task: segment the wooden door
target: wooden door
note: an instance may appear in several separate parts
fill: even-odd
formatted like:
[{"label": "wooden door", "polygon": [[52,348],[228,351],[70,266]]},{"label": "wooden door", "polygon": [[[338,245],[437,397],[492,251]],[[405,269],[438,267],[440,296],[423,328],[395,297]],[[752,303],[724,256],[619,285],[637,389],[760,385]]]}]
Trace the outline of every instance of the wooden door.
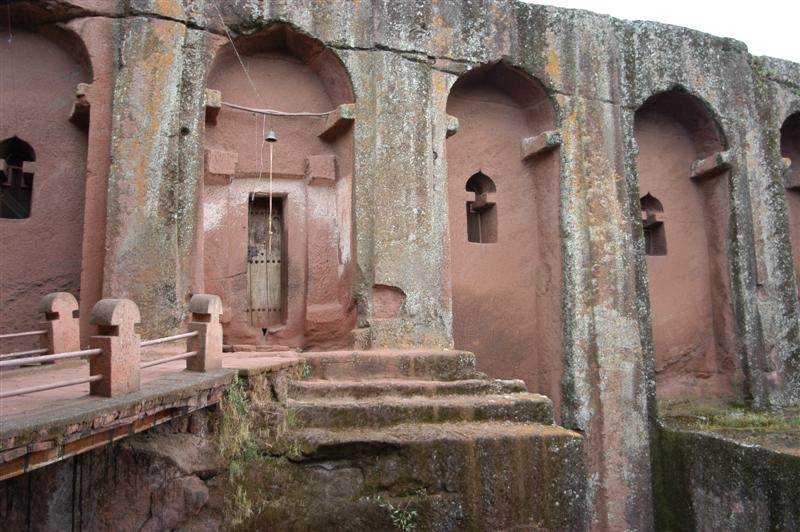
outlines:
[{"label": "wooden door", "polygon": [[273,198],[272,215],[272,237],[270,243],[269,232],[269,198],[256,198],[250,202],[249,219],[248,265],[249,305],[250,322],[254,326],[265,328],[280,324],[282,320],[282,304],[283,300],[281,276],[282,244],[283,231],[281,201],[277,198]]}]

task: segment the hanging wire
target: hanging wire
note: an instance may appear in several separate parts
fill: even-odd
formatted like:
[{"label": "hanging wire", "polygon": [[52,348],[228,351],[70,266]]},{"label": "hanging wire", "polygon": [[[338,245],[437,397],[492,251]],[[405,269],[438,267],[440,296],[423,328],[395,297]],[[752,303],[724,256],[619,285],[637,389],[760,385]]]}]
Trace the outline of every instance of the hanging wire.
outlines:
[{"label": "hanging wire", "polygon": [[[280,116],[295,117],[299,116],[312,117],[322,117],[335,113],[336,109],[323,112],[288,112],[265,108],[265,102],[257,88],[236,46],[222,15],[217,1],[214,6],[218,17],[229,42],[251,88],[264,108],[254,108],[222,101],[222,105],[230,108],[262,115],[261,139],[259,150],[259,170],[257,182],[262,180],[264,162],[263,158],[264,144],[269,143],[268,208],[268,227],[265,276],[267,296],[267,319],[270,324],[270,310],[272,299],[270,277],[274,228],[273,223],[273,164],[274,152],[273,145],[277,140],[273,130],[271,118],[269,134],[267,136],[267,117]],[[248,277],[250,305],[250,317],[251,327],[253,324],[253,315],[252,286]],[[249,202],[253,204],[255,197],[255,189],[249,194]]]},{"label": "hanging wire", "polygon": [[230,43],[236,57],[243,70],[251,88],[258,98],[258,99],[264,105],[264,100],[261,95],[251,77],[235,45],[228,28],[224,21],[217,1],[214,5],[218,17],[222,25],[224,31]]},{"label": "hanging wire", "polygon": [[268,195],[269,199],[268,226],[267,265],[266,269],[267,303],[267,317],[268,323],[271,323],[270,316],[270,307],[272,307],[272,299],[270,277],[269,273],[271,270],[272,261],[273,223],[273,147],[274,141],[269,141],[269,186]]},{"label": "hanging wire", "polygon": [[9,2],[6,6],[7,8],[7,23],[9,36],[7,41],[9,45],[11,44],[13,39],[13,35],[11,25],[11,7]]},{"label": "hanging wire", "polygon": [[7,104],[7,108],[11,109],[10,115],[11,120],[10,121],[15,127],[18,126],[17,116],[16,93],[16,89],[14,51],[12,46],[13,38],[12,23],[11,6],[9,2],[6,6],[6,17],[8,36],[7,42],[8,46],[9,67],[8,71],[8,75],[10,82],[10,105]]},{"label": "hanging wire", "polygon": [[271,109],[265,109],[253,108],[228,102],[222,101],[221,105],[235,109],[266,115],[277,116],[298,116],[317,117],[326,116],[336,112],[336,109],[323,112],[290,112]]}]

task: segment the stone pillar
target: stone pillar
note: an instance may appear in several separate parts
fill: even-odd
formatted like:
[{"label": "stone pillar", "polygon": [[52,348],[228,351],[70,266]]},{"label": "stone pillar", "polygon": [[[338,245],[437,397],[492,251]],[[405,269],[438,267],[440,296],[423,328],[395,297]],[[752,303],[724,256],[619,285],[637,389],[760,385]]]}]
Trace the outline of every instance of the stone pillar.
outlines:
[{"label": "stone pillar", "polygon": [[196,331],[198,335],[189,339],[187,343],[187,351],[197,351],[197,355],[187,360],[187,370],[203,372],[222,368],[222,345],[223,333],[220,319],[223,309],[221,300],[218,296],[203,294],[194,294],[191,299],[189,306],[192,320],[187,327],[190,332]]},{"label": "stone pillar", "polygon": [[[83,307],[90,310],[103,296],[103,271],[104,267],[108,177],[112,139],[111,131],[113,86],[115,73],[115,48],[112,44],[119,20],[110,16],[80,17],[64,24],[81,37],[90,61],[93,77],[91,84],[80,88],[81,95],[76,102],[88,107],[88,139],[83,212],[83,234],[81,251],[80,296]],[[81,336],[85,345],[92,333],[89,311],[80,316]]]},{"label": "stone pillar", "polygon": [[91,324],[96,325],[98,329],[98,335],[91,337],[90,347],[102,349],[103,353],[90,357],[90,375],[102,375],[102,380],[90,383],[90,394],[106,397],[110,397],[138,391],[140,387],[140,350],[141,338],[135,331],[135,327],[140,321],[140,313],[136,304],[126,299],[103,299],[96,304],[91,314]]},{"label": "stone pillar", "polygon": [[183,147],[196,146],[201,130],[203,95],[189,88],[202,85],[205,75],[190,58],[203,53],[202,32],[191,32],[191,40],[184,22],[151,17],[129,17],[121,22],[119,49],[119,68],[115,84],[112,124],[111,168],[109,173],[106,245],[103,292],[131,298],[141,305],[144,327],[141,333],[151,336],[169,334],[182,328],[185,308],[183,302],[193,283],[196,241],[197,203],[200,161],[195,150],[192,157],[184,157]]},{"label": "stone pillar", "polygon": [[76,351],[80,350],[79,327],[79,320],[75,314],[79,308],[78,302],[72,294],[64,292],[58,292],[45,295],[40,304],[40,311],[45,314],[47,334],[44,338],[42,347],[47,349],[50,354]]},{"label": "stone pillar", "polygon": [[558,96],[558,104],[567,118],[562,121],[562,186],[561,226],[564,237],[564,364],[562,418],[565,427],[580,430],[586,438],[587,462],[590,478],[588,496],[593,530],[649,530],[653,528],[649,441],[648,374],[641,337],[635,249],[631,244],[631,220],[630,197],[622,154],[625,147],[620,108],[611,103],[577,96]]},{"label": "stone pillar", "polygon": [[[452,347],[450,282],[445,247],[447,240],[447,203],[446,170],[435,161],[443,157],[444,130],[440,127],[446,119],[432,95],[436,87],[427,64],[408,60],[393,52],[373,51],[368,58],[344,55],[345,64],[350,72],[371,72],[371,76],[353,75],[353,86],[356,98],[355,139],[356,146],[354,188],[358,270],[362,273],[359,282],[360,327],[369,327],[372,347]],[[380,302],[387,294],[392,298],[390,307],[396,310],[389,315],[374,310],[387,307]],[[441,137],[433,139],[432,122]]]}]

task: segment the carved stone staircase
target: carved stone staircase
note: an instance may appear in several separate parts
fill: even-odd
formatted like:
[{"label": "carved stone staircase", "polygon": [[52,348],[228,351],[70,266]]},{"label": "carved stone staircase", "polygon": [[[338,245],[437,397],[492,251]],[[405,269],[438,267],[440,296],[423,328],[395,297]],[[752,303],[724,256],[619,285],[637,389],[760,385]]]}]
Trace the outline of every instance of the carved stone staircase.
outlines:
[{"label": "carved stone staircase", "polygon": [[259,511],[253,527],[271,530],[402,530],[401,523],[391,521],[407,516],[422,530],[583,530],[586,522],[584,503],[585,479],[580,435],[553,425],[552,402],[546,397],[528,392],[521,380],[493,380],[476,371],[473,354],[459,351],[353,351],[305,353],[307,379],[288,382],[285,418],[286,430],[271,448],[273,455],[256,475],[258,487],[267,502]]}]

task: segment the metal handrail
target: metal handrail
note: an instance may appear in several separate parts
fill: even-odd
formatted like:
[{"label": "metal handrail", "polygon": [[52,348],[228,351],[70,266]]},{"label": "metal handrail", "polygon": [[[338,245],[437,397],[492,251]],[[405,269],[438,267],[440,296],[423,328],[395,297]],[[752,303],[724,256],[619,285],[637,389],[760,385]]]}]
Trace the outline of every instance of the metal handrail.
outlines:
[{"label": "metal handrail", "polygon": [[87,356],[95,356],[100,354],[104,351],[98,348],[84,350],[47,355],[19,358],[8,360],[0,360],[0,368],[4,367],[15,366],[22,364],[28,364],[44,362],[48,361],[82,357]]},{"label": "metal handrail", "polygon": [[11,397],[42,391],[81,384],[95,382],[102,380],[102,375],[95,375],[87,377],[56,383],[54,383],[4,392],[0,392],[0,399]]},{"label": "metal handrail", "polygon": [[198,331],[194,331],[190,332],[184,333],[179,334],[141,342],[141,347],[145,347],[160,344],[178,340],[186,338],[194,337],[198,335]]},{"label": "metal handrail", "polygon": [[49,332],[46,330],[36,330],[34,331],[29,331],[16,333],[12,333],[4,334],[0,335],[0,340],[30,336],[43,335]]},{"label": "metal handrail", "polygon": [[140,364],[140,369],[143,369],[162,364],[178,360],[187,359],[197,355],[197,350],[188,352],[159,359],[146,362]]},{"label": "metal handrail", "polygon": [[20,357],[36,355],[47,353],[50,351],[46,348],[40,348],[42,349],[37,349],[26,351],[22,351],[3,354],[0,354],[0,359],[7,359],[16,357]]}]

